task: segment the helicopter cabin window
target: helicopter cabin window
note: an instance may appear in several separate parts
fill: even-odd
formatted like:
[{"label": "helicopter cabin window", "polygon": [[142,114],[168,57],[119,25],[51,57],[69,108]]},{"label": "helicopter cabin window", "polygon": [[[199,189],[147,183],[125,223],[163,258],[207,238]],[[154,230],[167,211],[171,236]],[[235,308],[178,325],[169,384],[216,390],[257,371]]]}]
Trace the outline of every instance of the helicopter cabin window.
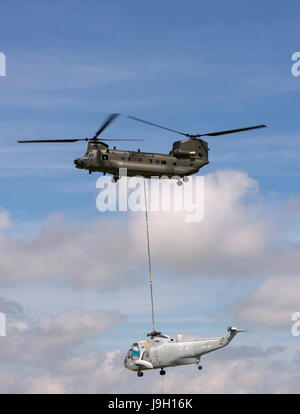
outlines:
[{"label": "helicopter cabin window", "polygon": [[167,163],[165,162],[167,161],[163,160],[162,159],[161,164],[165,164],[164,165]]},{"label": "helicopter cabin window", "polygon": [[108,156],[106,155],[102,155],[102,160],[108,160]]}]

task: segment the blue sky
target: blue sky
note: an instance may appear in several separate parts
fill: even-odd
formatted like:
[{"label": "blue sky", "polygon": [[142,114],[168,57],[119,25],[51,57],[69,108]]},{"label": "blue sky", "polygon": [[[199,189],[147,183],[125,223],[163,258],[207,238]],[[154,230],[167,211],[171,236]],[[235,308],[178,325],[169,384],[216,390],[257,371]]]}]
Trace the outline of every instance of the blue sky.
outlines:
[{"label": "blue sky", "polygon": [[[73,170],[73,160],[84,151],[84,144],[54,147],[18,148],[15,143],[16,137],[84,137],[93,133],[108,113],[117,111],[135,115],[186,131],[204,132],[262,123],[266,123],[269,129],[233,136],[210,139],[210,163],[205,172],[221,168],[245,168],[253,178],[258,179],[263,190],[294,193],[298,175],[297,156],[299,152],[297,116],[298,79],[291,76],[291,55],[297,48],[297,2],[288,2],[283,9],[280,2],[256,2],[247,5],[236,2],[205,2],[201,5],[198,1],[153,3],[149,5],[139,2],[88,2],[83,6],[81,2],[29,2],[24,8],[17,2],[4,5],[1,15],[2,47],[7,56],[7,78],[1,78],[1,124],[3,148],[1,154],[4,182],[2,186],[5,196],[14,186],[15,195],[6,198],[10,208],[20,203],[24,207],[23,187],[33,186],[43,192],[44,201],[35,200],[35,209],[54,211],[57,207],[51,190],[57,178],[63,186],[87,188],[90,180],[81,173]],[[175,137],[164,131],[137,124],[123,117],[106,131],[106,136],[147,138],[141,148],[167,153]],[[81,197],[85,210],[90,204],[91,198],[86,194]],[[68,197],[61,196],[63,209],[69,210]],[[19,169],[11,168],[10,155],[16,160]],[[19,173],[23,177],[22,184],[15,178]]]},{"label": "blue sky", "polygon": [[[289,257],[297,257],[299,213],[299,103],[300,79],[291,75],[292,53],[299,50],[299,2],[255,1],[251,2],[179,0],[149,3],[138,1],[28,1],[8,1],[1,6],[0,25],[0,49],[7,57],[7,77],[0,77],[0,211],[9,211],[11,227],[3,230],[4,241],[15,254],[26,249],[48,223],[58,241],[59,235],[49,216],[63,214],[62,227],[72,235],[77,225],[87,234],[95,223],[100,221],[99,229],[109,229],[108,249],[114,250],[119,220],[138,231],[143,220],[126,213],[100,215],[96,208],[96,176],[75,169],[72,161],[86,151],[83,143],[56,145],[17,145],[17,139],[76,138],[91,136],[110,112],[117,112],[137,116],[175,129],[193,133],[202,133],[265,123],[269,128],[209,139],[210,163],[199,173],[213,177],[223,171],[239,172],[248,176],[238,176],[244,193],[238,202],[237,211],[243,210],[242,229],[250,216],[261,237],[260,226],[272,219],[272,229],[265,247],[270,259],[267,265],[258,257],[257,273],[243,279],[229,273],[237,271],[228,259],[229,270],[223,272],[209,267],[187,270],[186,279],[172,276],[176,269],[167,263],[172,257],[171,250],[166,261],[154,251],[154,282],[158,311],[164,331],[210,335],[221,334],[227,322],[235,322],[242,302],[248,303],[242,314],[258,305],[259,298],[269,287],[268,281],[277,266],[296,278],[298,271],[296,258],[292,270],[288,269]],[[2,265],[2,296],[29,309],[36,317],[53,312],[66,312],[77,306],[87,310],[120,311],[126,318],[92,341],[93,346],[106,352],[115,338],[123,350],[135,339],[148,331],[149,311],[146,259],[138,264],[146,275],[130,279],[131,265],[123,255],[125,280],[106,291],[101,284],[88,284],[81,290],[70,281],[76,272],[63,267],[49,275],[32,279],[29,269],[21,282],[7,282],[14,271],[12,264]],[[141,150],[168,153],[177,135],[134,122],[122,115],[104,132],[103,138],[144,138]],[[254,324],[250,339],[240,338],[240,344],[265,346],[282,345],[288,351],[296,339],[290,336],[288,321],[285,329],[263,319],[244,319],[244,323]],[[246,189],[252,179],[257,184],[254,203]],[[13,383],[17,390],[29,392],[33,389],[22,389],[22,369]],[[221,178],[214,178],[210,185],[211,191],[221,191]],[[159,220],[154,219],[153,244],[159,239]],[[64,382],[48,367],[44,367],[56,385]],[[50,230],[43,239],[43,233],[37,246],[51,243]],[[117,147],[137,149],[137,143],[120,143]],[[234,202],[234,187],[229,187],[229,199]],[[99,234],[99,250],[103,249],[104,237]],[[251,255],[243,262],[246,268],[253,259]],[[287,252],[284,258],[278,257],[278,251]],[[270,333],[267,340],[263,333],[265,328]],[[195,231],[190,238],[198,243]],[[176,385],[169,384],[169,390],[176,390]],[[82,260],[90,260],[86,251]],[[136,307],[131,296],[138,297]],[[215,391],[227,391],[216,386]]]}]

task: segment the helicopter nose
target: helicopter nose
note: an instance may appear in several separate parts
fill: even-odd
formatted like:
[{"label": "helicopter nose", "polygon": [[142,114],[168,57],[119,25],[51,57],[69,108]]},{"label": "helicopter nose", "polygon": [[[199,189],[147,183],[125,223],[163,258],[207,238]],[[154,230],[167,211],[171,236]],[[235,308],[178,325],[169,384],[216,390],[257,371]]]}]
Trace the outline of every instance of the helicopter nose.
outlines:
[{"label": "helicopter nose", "polygon": [[74,160],[74,165],[75,163],[76,168],[83,168],[83,163],[81,159],[79,158]]},{"label": "helicopter nose", "polygon": [[127,360],[129,359],[125,358],[124,363],[124,367],[130,370],[136,371],[134,370],[136,370],[136,366],[133,362],[132,360]]}]

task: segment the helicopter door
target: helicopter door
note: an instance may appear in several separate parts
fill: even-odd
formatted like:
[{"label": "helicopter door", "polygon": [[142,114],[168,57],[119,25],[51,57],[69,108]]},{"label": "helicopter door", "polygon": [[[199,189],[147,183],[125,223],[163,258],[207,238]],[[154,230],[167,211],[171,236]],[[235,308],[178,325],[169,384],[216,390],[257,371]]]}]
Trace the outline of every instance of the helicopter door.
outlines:
[{"label": "helicopter door", "polygon": [[144,350],[142,354],[141,359],[146,360],[144,361],[149,361],[150,363],[150,357],[149,352],[148,350]]},{"label": "helicopter door", "polygon": [[158,366],[160,365],[159,354],[157,349],[156,347],[151,349],[150,348],[150,353],[149,358],[153,365],[157,367]]}]

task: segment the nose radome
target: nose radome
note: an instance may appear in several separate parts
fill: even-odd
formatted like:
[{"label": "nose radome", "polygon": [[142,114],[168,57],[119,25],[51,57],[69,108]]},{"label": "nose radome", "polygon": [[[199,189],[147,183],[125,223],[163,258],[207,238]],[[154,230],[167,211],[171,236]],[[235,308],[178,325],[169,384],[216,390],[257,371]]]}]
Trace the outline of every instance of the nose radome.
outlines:
[{"label": "nose radome", "polygon": [[81,159],[79,158],[77,159],[76,160],[75,158],[74,163],[76,166],[77,167],[79,168],[83,166],[83,163]]}]

